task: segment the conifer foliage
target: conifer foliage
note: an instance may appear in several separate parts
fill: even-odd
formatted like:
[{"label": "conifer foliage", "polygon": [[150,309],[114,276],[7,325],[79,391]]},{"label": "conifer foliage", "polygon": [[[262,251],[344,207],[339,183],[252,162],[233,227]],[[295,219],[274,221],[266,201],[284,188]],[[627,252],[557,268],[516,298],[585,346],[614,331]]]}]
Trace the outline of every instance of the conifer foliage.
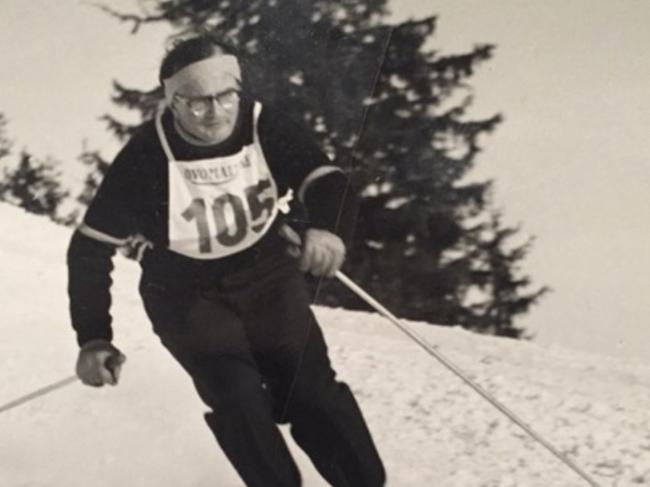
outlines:
[{"label": "conifer foliage", "polygon": [[11,150],[12,144],[7,135],[6,130],[7,121],[4,115],[0,112],[0,160],[4,158],[9,154]]},{"label": "conifer foliage", "polygon": [[[177,38],[205,32],[230,40],[246,57],[247,89],[264,102],[274,104],[311,128],[320,145],[347,170],[362,196],[357,226],[350,246],[346,272],[385,305],[404,317],[449,325],[457,324],[479,331],[515,337],[523,335],[514,318],[523,314],[546,292],[545,288],[531,289],[532,284],[519,268],[531,244],[527,241],[513,246],[520,229],[505,227],[491,200],[490,181],[471,182],[468,176],[480,151],[479,138],[493,131],[501,121],[500,115],[474,120],[466,115],[474,94],[468,82],[478,65],[492,58],[495,46],[480,45],[460,54],[441,54],[430,47],[438,19],[430,17],[388,26],[386,0],[235,0],[211,1],[185,0],[152,0],[141,3],[141,13],[118,12],[105,5],[103,9],[120,20],[132,23],[134,33],[147,23],[164,22],[171,24]],[[151,116],[160,94],[159,87],[144,92],[127,88],[116,82],[114,99],[119,105],[140,109],[143,119]],[[349,307],[365,307],[335,282],[319,288],[321,302]],[[108,116],[110,127],[123,137],[131,128]]]},{"label": "conifer foliage", "polygon": [[[58,222],[57,210],[59,206],[67,196],[67,192],[63,189],[59,179],[60,173],[55,169],[56,164],[53,160],[40,161],[27,152],[21,152],[17,166],[13,168],[4,170],[0,184],[0,199],[20,207],[31,213],[46,215]],[[61,219],[61,223],[66,222]]]},{"label": "conifer foliage", "polygon": [[60,219],[56,212],[59,206],[67,196],[67,192],[63,188],[60,181],[60,173],[56,170],[57,162],[49,158],[40,160],[23,150],[20,154],[16,163],[9,160],[12,145],[6,133],[6,119],[0,113],[0,159],[2,159],[2,168],[0,176],[0,200],[13,204],[35,214],[47,215],[55,221],[65,223],[65,219]]}]

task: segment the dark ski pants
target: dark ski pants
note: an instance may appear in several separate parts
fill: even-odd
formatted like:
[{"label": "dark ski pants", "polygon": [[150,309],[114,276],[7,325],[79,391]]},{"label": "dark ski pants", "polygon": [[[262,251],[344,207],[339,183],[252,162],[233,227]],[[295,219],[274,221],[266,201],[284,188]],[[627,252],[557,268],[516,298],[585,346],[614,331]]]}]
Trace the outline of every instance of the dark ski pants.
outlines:
[{"label": "dark ski pants", "polygon": [[310,301],[303,277],[297,270],[293,261],[282,259],[257,264],[255,268],[229,275],[208,287],[169,294],[169,288],[153,283],[142,282],[141,291],[147,312],[162,343],[191,376],[201,399],[213,410],[204,416],[219,444],[248,487],[296,487],[301,485],[300,475],[276,423],[290,423],[292,435],[298,445],[306,452],[321,475],[334,487],[377,487],[385,485],[385,472],[359,408],[348,386],[335,378],[321,330],[309,307]]}]

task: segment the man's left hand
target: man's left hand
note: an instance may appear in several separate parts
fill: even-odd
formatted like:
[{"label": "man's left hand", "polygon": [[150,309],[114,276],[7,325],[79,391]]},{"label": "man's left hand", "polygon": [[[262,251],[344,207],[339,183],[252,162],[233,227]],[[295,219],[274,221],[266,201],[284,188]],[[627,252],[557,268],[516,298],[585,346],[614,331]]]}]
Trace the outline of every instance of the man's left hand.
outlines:
[{"label": "man's left hand", "polygon": [[[320,277],[322,276],[333,277],[337,271],[341,268],[345,258],[346,249],[344,244],[340,237],[326,230],[312,228],[307,230],[304,234],[304,238],[302,240],[290,227],[282,232],[284,238],[294,245],[294,249],[290,249],[290,254],[299,258],[299,269],[304,272],[308,272],[315,276]],[[299,257],[295,250],[300,247]],[[289,231],[289,235],[285,234]]]}]

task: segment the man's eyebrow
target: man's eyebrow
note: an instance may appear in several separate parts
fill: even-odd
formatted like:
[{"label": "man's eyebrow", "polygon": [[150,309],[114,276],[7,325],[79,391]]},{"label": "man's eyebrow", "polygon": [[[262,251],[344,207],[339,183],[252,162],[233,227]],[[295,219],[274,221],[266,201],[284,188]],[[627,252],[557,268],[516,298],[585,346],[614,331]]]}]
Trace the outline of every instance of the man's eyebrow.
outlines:
[{"label": "man's eyebrow", "polygon": [[241,88],[240,86],[236,87],[231,87],[219,92],[214,93],[210,94],[200,95],[190,95],[178,93],[174,94],[179,97],[188,99],[195,98],[195,99],[202,98],[209,98],[218,96],[226,94],[233,92],[239,92]]}]

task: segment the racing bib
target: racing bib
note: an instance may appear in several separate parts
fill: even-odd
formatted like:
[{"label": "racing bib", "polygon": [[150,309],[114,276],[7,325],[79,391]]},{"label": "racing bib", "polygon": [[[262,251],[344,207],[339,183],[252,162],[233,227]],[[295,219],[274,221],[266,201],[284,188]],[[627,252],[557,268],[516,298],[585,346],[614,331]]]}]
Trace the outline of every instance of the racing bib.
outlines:
[{"label": "racing bib", "polygon": [[257,132],[257,120],[262,107],[256,103],[254,110],[254,139],[252,144],[245,146],[237,153],[229,156],[189,161],[179,161],[174,158],[162,128],[161,115],[156,119],[158,133],[168,158],[169,201],[168,222],[169,250],[196,259],[215,259],[235,254],[255,244],[267,232],[277,215],[278,207],[278,191],[260,147]]}]

